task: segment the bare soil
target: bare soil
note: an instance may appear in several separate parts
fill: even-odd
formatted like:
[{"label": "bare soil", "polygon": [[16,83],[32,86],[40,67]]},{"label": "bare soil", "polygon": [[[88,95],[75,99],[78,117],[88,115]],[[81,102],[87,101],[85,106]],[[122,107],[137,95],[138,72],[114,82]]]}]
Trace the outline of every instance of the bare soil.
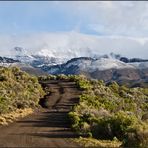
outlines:
[{"label": "bare soil", "polygon": [[51,81],[42,82],[43,87],[46,87],[50,89],[52,93],[50,93],[43,98],[40,102],[40,104],[45,108],[41,108],[35,111],[33,114],[26,117],[22,119],[10,124],[7,126],[1,126],[0,129],[0,147],[79,147],[79,145],[75,143],[68,139],[75,138],[76,138],[80,135],[78,135],[71,130],[70,125],[70,121],[69,121],[67,113],[71,110],[72,106],[79,102],[78,97],[81,93],[76,87],[75,83],[73,82],[57,80],[53,80]]}]

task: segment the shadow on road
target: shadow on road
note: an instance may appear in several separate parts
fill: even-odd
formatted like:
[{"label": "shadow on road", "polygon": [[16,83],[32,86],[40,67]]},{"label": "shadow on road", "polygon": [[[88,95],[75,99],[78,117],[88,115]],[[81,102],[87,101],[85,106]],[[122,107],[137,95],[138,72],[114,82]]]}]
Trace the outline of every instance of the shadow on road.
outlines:
[{"label": "shadow on road", "polygon": [[[75,132],[71,130],[70,125],[70,121],[68,117],[68,113],[72,108],[75,104],[79,102],[79,96],[81,93],[77,88],[75,83],[74,82],[62,81],[50,81],[48,82],[42,83],[42,86],[45,87],[51,88],[53,92],[46,95],[40,103],[41,103],[46,106],[45,107],[40,109],[33,114],[15,122],[14,124],[9,126],[6,128],[1,128],[0,141],[0,147],[32,147],[30,146],[37,147],[50,147],[48,146],[55,147],[55,146],[62,147],[67,147],[65,146],[74,147],[78,147],[78,144],[72,143],[70,146],[70,142],[63,138],[76,138],[80,136]],[[42,138],[42,140],[39,139]]]}]

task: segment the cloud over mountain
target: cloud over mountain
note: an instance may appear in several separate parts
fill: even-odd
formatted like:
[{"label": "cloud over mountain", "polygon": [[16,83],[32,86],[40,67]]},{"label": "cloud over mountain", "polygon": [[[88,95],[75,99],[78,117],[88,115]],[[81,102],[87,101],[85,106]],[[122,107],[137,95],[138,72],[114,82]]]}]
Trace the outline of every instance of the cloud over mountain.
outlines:
[{"label": "cloud over mountain", "polygon": [[0,55],[9,55],[13,53],[12,50],[15,46],[23,47],[27,50],[29,54],[36,54],[36,53],[45,55],[61,57],[65,56],[71,58],[81,56],[85,56],[99,54],[107,54],[111,52],[118,53],[130,57],[136,57],[147,58],[148,52],[147,50],[148,46],[148,3],[143,1],[74,1],[67,1],[63,2],[57,1],[51,2],[16,2],[12,3],[0,2]]},{"label": "cloud over mountain", "polygon": [[49,33],[41,33],[29,34],[18,36],[12,35],[14,36],[6,36],[0,35],[0,54],[5,56],[13,54],[13,50],[12,49],[17,46],[24,48],[27,50],[28,54],[38,54],[46,56],[56,57],[69,58],[84,56],[92,56],[97,55],[108,54],[111,52],[122,54],[123,56],[132,57],[147,58],[148,52],[147,50],[148,46],[148,38],[125,37],[123,36],[106,36],[88,35],[80,33],[73,31],[69,32],[65,32]]}]

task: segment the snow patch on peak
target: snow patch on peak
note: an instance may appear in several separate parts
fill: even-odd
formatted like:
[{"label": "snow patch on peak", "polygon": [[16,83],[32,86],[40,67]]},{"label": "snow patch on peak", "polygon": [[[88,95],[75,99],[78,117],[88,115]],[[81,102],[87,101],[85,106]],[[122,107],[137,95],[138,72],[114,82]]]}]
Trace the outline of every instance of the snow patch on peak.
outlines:
[{"label": "snow patch on peak", "polygon": [[130,63],[130,65],[131,65],[138,69],[144,69],[148,68],[148,62],[133,62],[135,63]]},{"label": "snow patch on peak", "polygon": [[[78,66],[82,68],[83,67],[89,66],[91,64],[92,60],[93,59],[85,59],[82,57],[80,58],[73,59],[67,62],[65,67],[68,68],[73,65],[74,66]],[[72,61],[72,62],[71,63],[71,61]]]},{"label": "snow patch on peak", "polygon": [[96,60],[92,62],[89,69],[92,71],[96,70],[96,69],[101,71],[109,69],[120,69],[129,68],[133,68],[135,67],[131,65],[120,61],[116,59],[105,58],[101,58],[98,60]]},{"label": "snow patch on peak", "polygon": [[51,50],[47,49],[43,49],[41,50],[36,54],[40,56],[51,57],[55,57],[55,56]]},{"label": "snow patch on peak", "polygon": [[11,51],[11,58],[13,58],[20,61],[25,63],[29,63],[33,61],[34,59],[34,57],[30,55],[30,53],[25,49],[21,47],[14,47]]},{"label": "snow patch on peak", "polygon": [[100,57],[99,59],[87,58],[81,58],[69,61],[65,64],[64,68],[70,68],[72,66],[77,66],[79,69],[83,71],[92,72],[97,70],[102,71],[110,69],[122,69],[131,68],[135,68],[135,66],[130,64],[126,63],[123,62],[118,60],[119,59],[108,58]]}]

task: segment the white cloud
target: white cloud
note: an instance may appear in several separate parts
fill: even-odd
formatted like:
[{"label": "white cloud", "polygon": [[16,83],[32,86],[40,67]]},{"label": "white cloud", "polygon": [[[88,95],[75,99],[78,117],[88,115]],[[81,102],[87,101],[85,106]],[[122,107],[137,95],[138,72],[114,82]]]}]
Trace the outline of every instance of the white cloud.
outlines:
[{"label": "white cloud", "polygon": [[[148,3],[145,1],[82,1],[78,2],[61,2],[57,5],[62,9],[63,9],[74,19],[78,20],[82,20],[83,26],[84,25],[88,27],[88,29],[93,30],[99,33],[107,35],[120,35],[138,37],[147,37],[148,35]],[[84,20],[85,23],[83,23]]]},{"label": "white cloud", "polygon": [[3,55],[10,55],[13,48],[13,47],[18,46],[22,47],[27,49],[30,54],[35,54],[42,50],[49,50],[48,54],[55,55],[53,56],[60,57],[64,57],[69,58],[81,56],[88,56],[96,54],[99,55],[104,54],[108,54],[111,52],[117,53],[130,57],[137,57],[148,58],[148,38],[141,38],[118,36],[102,36],[88,35],[72,31],[72,32],[47,33],[43,33],[29,34],[22,36],[0,36],[0,54]]},{"label": "white cloud", "polygon": [[[102,36],[88,35],[72,31],[70,32],[52,33],[33,33],[25,35],[12,35],[14,36],[6,35],[0,35],[0,55],[10,55],[10,49],[16,46],[20,46],[26,48],[29,52],[36,53],[42,49],[49,50],[51,55],[60,56],[66,56],[70,57],[81,56],[88,56],[91,54],[104,54],[112,52],[119,53],[131,57],[139,57],[148,58],[148,3],[144,1],[76,1],[54,2],[48,2],[45,8],[46,11],[43,11],[44,5],[37,4],[41,9],[35,8],[33,10],[34,3],[27,9],[32,11],[31,15],[28,10],[28,15],[31,19],[36,16],[44,17],[44,16],[48,17],[49,9],[53,8],[56,11],[62,12],[62,14],[65,14],[67,18],[69,24],[73,19],[76,25],[73,29],[80,32],[95,31]],[[15,22],[13,25],[16,26]]]}]

